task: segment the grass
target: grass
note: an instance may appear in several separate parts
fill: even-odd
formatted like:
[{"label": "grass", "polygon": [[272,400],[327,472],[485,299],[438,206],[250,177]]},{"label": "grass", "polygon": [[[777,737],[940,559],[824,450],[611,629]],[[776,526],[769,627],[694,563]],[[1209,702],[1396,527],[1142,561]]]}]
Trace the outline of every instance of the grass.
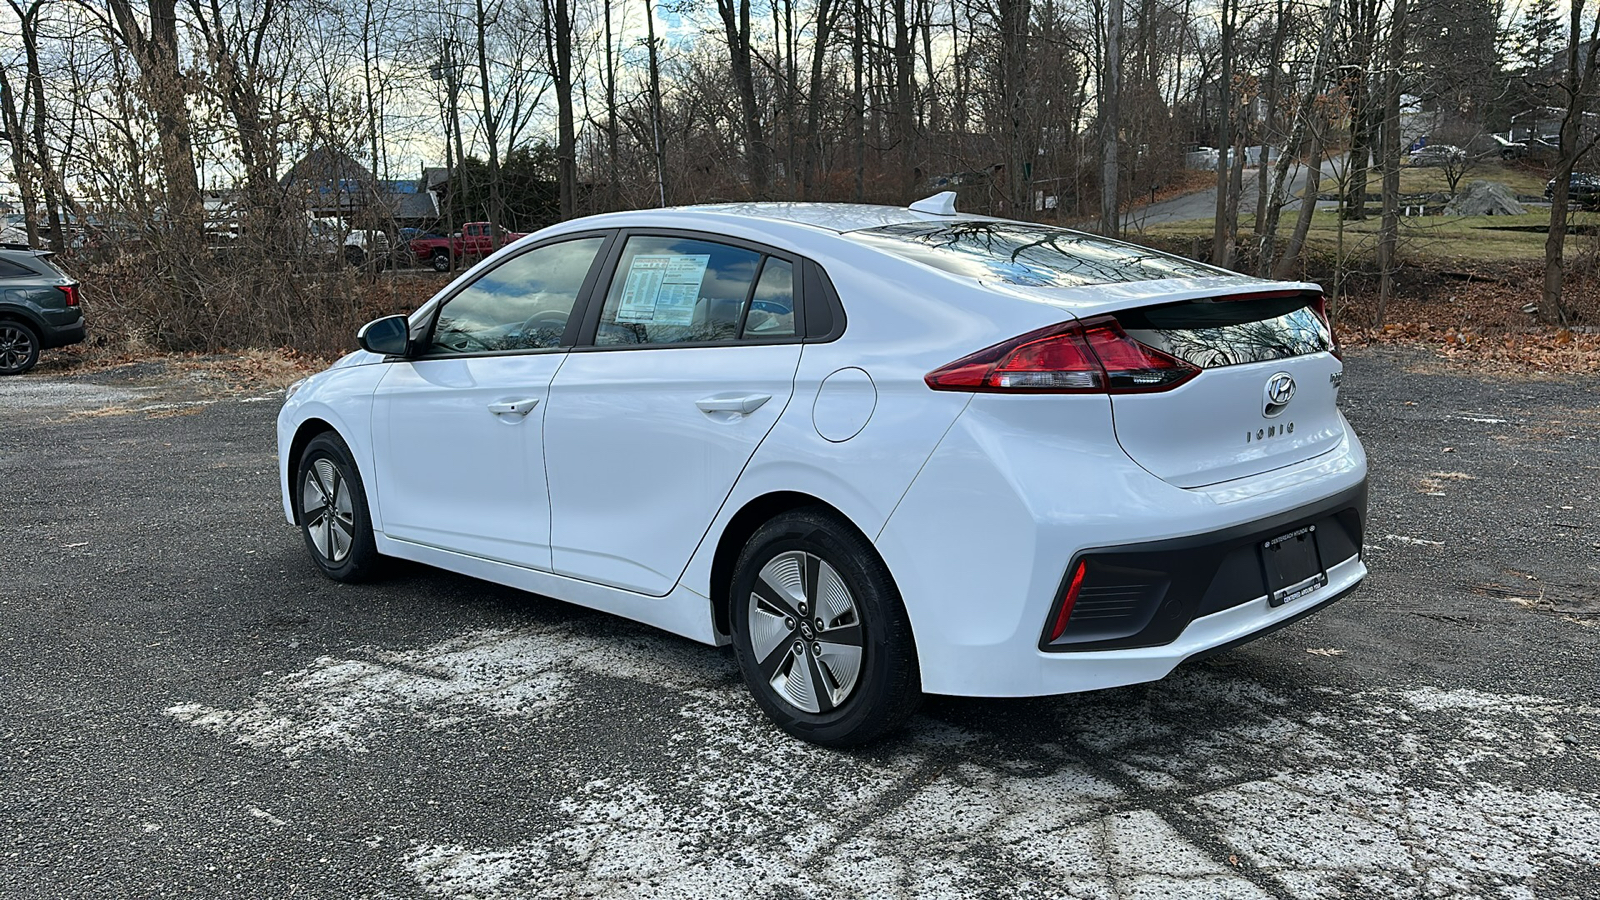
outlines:
[{"label": "grass", "polygon": [[[1473,181],[1480,180],[1503,183],[1516,195],[1542,197],[1549,174],[1513,165],[1508,166],[1495,159],[1484,162],[1465,174],[1460,181],[1460,189],[1464,190]],[[1400,170],[1400,190],[1402,194],[1449,193],[1449,187],[1442,168],[1405,166]],[[1368,189],[1374,193],[1381,188],[1381,173],[1375,172],[1369,176]]]},{"label": "grass", "polygon": [[[1514,165],[1507,165],[1498,160],[1486,160],[1462,176],[1458,187],[1464,191],[1471,182],[1480,180],[1503,183],[1517,196],[1542,197],[1550,173]],[[1449,186],[1443,168],[1402,166],[1400,172],[1400,193],[1405,194],[1449,194]],[[1367,192],[1370,196],[1380,194],[1382,186],[1382,172],[1376,169],[1368,172]],[[1319,194],[1331,196],[1338,192],[1338,180],[1325,174],[1319,182]],[[1344,162],[1336,160],[1335,172],[1342,171]]]},{"label": "grass", "polygon": [[[1543,258],[1546,233],[1505,229],[1531,226],[1542,229],[1548,224],[1548,211],[1541,210],[1518,216],[1437,216],[1401,218],[1401,257],[1414,261],[1452,262],[1457,261],[1505,261]],[[1375,209],[1367,220],[1344,222],[1344,253],[1348,256],[1375,253],[1381,221]],[[1330,254],[1337,253],[1339,223],[1336,209],[1316,211],[1307,240],[1307,251]],[[1201,237],[1208,240],[1212,232],[1212,219],[1204,219],[1153,225],[1145,230],[1150,236],[1175,239]],[[1595,248],[1594,237],[1569,234],[1566,246],[1568,255]],[[1600,229],[1600,213],[1575,213],[1572,225]],[[1280,225],[1280,241],[1286,239],[1294,225],[1293,213],[1285,215]],[[1251,216],[1241,216],[1240,234],[1243,239],[1254,224]]]}]

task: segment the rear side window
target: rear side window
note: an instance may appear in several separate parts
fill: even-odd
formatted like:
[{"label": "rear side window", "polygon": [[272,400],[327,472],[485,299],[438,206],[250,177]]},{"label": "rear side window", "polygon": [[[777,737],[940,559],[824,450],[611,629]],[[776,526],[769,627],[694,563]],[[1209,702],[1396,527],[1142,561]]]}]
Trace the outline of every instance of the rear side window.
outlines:
[{"label": "rear side window", "polygon": [[767,257],[754,290],[740,337],[746,340],[795,336],[795,305],[794,268],[789,262],[772,257]]},{"label": "rear side window", "polygon": [[1027,286],[1066,288],[1089,285],[1175,278],[1205,278],[1236,275],[1200,263],[1137,246],[1064,229],[1013,222],[959,221],[955,222],[905,223],[851,232],[848,236],[884,251],[945,271],[979,280]]},{"label": "rear side window", "polygon": [[39,273],[35,272],[28,268],[8,260],[0,259],[0,278],[33,277],[38,277]]},{"label": "rear side window", "polygon": [[[752,292],[763,293],[763,326],[771,329],[770,334],[750,334],[752,338],[783,334],[785,309],[788,315],[787,334],[793,336],[793,271],[769,263],[771,279],[761,274],[764,258],[761,252],[709,241],[668,236],[635,236],[628,239],[607,292],[595,339],[596,346],[719,342],[738,340]],[[757,287],[758,274],[764,283]]]},{"label": "rear side window", "polygon": [[1197,300],[1115,313],[1118,322],[1132,338],[1205,369],[1231,365],[1276,360],[1334,350],[1333,337],[1314,294],[1298,294],[1287,297],[1266,297]]}]

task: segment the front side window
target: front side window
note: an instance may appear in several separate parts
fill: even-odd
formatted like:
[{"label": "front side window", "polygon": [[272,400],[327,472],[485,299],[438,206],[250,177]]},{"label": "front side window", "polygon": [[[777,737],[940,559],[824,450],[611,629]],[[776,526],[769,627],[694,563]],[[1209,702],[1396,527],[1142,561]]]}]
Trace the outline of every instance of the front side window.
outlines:
[{"label": "front side window", "polygon": [[[634,236],[627,240],[608,291],[595,340],[596,345],[700,343],[737,340],[763,259],[760,252],[718,243],[688,238],[657,236]],[[792,286],[788,306],[792,315]]]},{"label": "front side window", "polygon": [[851,232],[847,236],[890,253],[945,271],[979,280],[1027,286],[1066,288],[1090,285],[1176,278],[1211,278],[1236,274],[1150,249],[1051,226],[995,221],[961,221],[944,223],[905,223]]},{"label": "front side window", "polygon": [[593,236],[544,246],[514,256],[478,278],[446,302],[440,310],[427,353],[433,355],[545,349],[559,346],[583,285],[605,239]]}]

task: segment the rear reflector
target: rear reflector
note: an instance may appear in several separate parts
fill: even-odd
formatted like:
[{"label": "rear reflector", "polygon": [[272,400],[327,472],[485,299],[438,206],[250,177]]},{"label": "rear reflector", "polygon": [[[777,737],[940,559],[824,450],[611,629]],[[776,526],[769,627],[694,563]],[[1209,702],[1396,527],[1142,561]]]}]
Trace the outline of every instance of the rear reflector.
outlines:
[{"label": "rear reflector", "polygon": [[966,356],[929,373],[924,379],[930,388],[949,391],[1047,393],[1136,393],[1164,391],[1176,387],[1201,372],[1198,367],[1130,338],[1113,317],[1107,316],[1033,331]]},{"label": "rear reflector", "polygon": [[67,307],[77,307],[79,304],[78,285],[65,285],[63,286],[58,286],[58,290],[64,293],[65,297],[65,303]]},{"label": "rear reflector", "polygon": [[1061,604],[1049,637],[1049,642],[1053,642],[1060,638],[1065,630],[1078,597],[1084,579],[1086,568],[1086,560],[1080,560],[1077,565],[1070,580],[1069,585],[1061,600]]}]

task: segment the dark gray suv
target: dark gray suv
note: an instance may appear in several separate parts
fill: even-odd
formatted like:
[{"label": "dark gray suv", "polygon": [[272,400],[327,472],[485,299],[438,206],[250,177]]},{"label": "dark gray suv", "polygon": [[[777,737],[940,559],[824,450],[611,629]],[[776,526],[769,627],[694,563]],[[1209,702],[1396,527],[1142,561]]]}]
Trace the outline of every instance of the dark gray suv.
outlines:
[{"label": "dark gray suv", "polygon": [[0,244],[0,376],[21,374],[36,365],[41,350],[82,342],[86,334],[79,293],[79,285],[49,261],[50,253],[15,244]]}]

